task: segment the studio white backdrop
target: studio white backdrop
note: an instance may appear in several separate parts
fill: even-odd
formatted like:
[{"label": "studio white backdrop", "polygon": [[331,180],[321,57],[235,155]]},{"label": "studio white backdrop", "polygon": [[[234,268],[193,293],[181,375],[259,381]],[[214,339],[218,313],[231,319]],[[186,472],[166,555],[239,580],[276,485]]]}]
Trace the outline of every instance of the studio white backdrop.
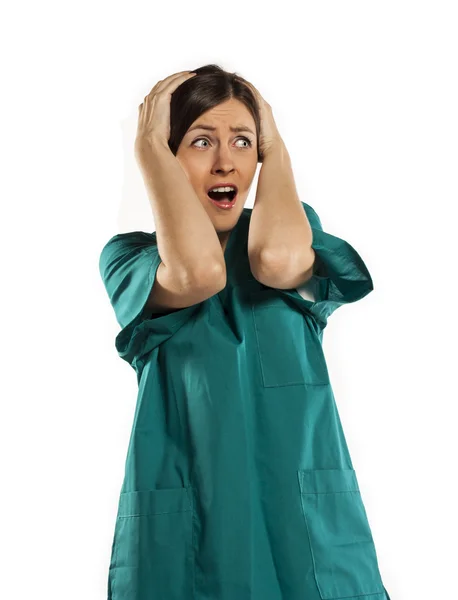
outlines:
[{"label": "studio white backdrop", "polygon": [[[457,15],[455,2],[355,1],[256,3],[91,2],[29,2],[2,8],[0,43],[2,52],[1,133],[2,364],[1,391],[1,561],[0,596],[5,599],[104,600],[118,498],[137,394],[136,372],[116,354],[114,340],[119,328],[98,272],[99,251],[113,234],[132,230],[155,231],[153,216],[133,152],[138,106],[160,78],[211,63],[236,72],[253,83],[270,105],[291,157],[299,198],[317,210],[325,230],[348,241],[362,256],[374,280],[374,291],[362,300],[332,314],[324,333],[324,346],[336,400],[372,530],[383,581],[393,600],[452,599],[457,558],[456,412],[457,400],[457,240],[458,167]],[[252,208],[260,165],[246,206]]]}]

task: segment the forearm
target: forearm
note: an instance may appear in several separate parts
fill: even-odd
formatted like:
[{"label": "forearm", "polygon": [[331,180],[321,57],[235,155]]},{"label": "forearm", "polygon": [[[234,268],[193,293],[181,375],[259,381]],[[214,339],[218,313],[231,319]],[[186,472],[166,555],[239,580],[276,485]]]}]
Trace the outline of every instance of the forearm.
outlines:
[{"label": "forearm", "polygon": [[311,248],[312,240],[312,232],[309,222],[297,193],[290,157],[284,143],[279,143],[273,150],[266,155],[260,171],[255,201],[251,217],[248,241],[248,252],[253,265],[265,269],[270,263],[278,269],[279,265],[305,264],[309,258],[312,265],[314,255]]},{"label": "forearm", "polygon": [[183,277],[183,281],[198,279],[225,277],[225,262],[220,242],[215,229],[211,221],[180,164],[167,145],[160,141],[151,140],[136,146],[136,154],[155,220],[159,254],[167,268],[172,268]]}]

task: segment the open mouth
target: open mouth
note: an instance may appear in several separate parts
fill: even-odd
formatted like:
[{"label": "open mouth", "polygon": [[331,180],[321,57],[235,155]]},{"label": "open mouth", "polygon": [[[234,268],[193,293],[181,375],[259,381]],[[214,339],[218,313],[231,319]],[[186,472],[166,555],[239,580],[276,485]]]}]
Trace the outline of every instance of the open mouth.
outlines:
[{"label": "open mouth", "polygon": [[223,192],[207,192],[207,194],[210,198],[211,199],[215,201],[232,202],[237,194],[237,190],[233,190],[235,191]]}]

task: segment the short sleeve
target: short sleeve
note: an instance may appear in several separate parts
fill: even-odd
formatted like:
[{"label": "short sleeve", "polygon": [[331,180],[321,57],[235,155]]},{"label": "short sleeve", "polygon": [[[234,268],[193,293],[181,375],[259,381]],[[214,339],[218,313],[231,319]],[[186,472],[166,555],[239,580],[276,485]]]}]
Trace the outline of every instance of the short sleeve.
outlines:
[{"label": "short sleeve", "polygon": [[114,235],[102,249],[99,260],[99,271],[117,320],[121,328],[115,340],[116,348],[120,356],[134,367],[140,358],[173,335],[187,319],[191,317],[200,306],[196,305],[155,315],[144,308],[151,292],[161,260],[158,250],[156,234],[137,231]]},{"label": "short sleeve", "polygon": [[311,206],[301,202],[308,218],[313,233],[312,246],[315,252],[314,270],[311,279],[303,286],[306,293],[300,294],[301,288],[296,292],[284,290],[286,294],[296,301],[303,310],[312,314],[322,328],[326,327],[328,317],[340,306],[360,300],[373,290],[373,282],[367,267],[360,255],[352,245],[343,239],[324,231],[319,216]]}]

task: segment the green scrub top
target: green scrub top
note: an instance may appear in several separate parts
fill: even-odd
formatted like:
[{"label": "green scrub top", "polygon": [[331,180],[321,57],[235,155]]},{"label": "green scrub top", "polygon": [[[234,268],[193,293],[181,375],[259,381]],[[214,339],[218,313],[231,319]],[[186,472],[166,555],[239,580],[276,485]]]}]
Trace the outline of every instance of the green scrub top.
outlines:
[{"label": "green scrub top", "polygon": [[259,283],[251,273],[247,252],[248,232],[252,209],[245,208],[230,235],[224,254],[227,268],[227,285],[221,292],[196,305],[154,315],[145,308],[161,260],[155,234],[137,231],[115,235],[105,244],[100,256],[100,273],[121,330],[114,341],[118,353],[137,373],[138,393],[113,538],[108,579],[108,600],[390,600],[381,578],[374,542],[339,416],[322,347],[323,332],[329,316],[341,305],[359,300],[374,290],[371,276],[357,251],[348,242],[324,231],[315,209],[301,202],[311,225],[316,259],[313,276],[302,289],[279,290]]}]

